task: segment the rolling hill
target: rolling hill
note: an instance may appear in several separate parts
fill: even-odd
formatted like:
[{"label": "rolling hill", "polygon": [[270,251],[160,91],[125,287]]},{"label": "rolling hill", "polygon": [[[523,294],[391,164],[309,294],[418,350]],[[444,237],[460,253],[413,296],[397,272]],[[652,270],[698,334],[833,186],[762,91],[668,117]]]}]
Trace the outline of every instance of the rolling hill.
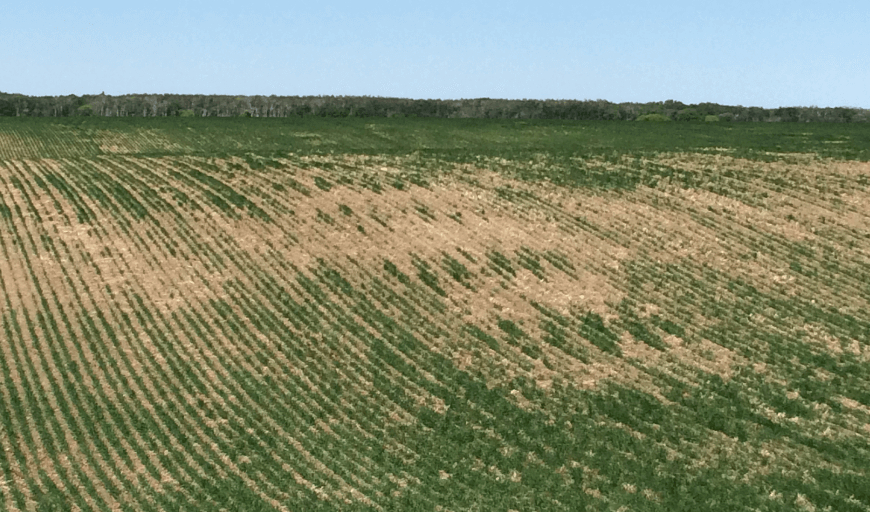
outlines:
[{"label": "rolling hill", "polygon": [[598,123],[422,120],[54,120],[0,121],[0,510],[517,510],[870,511],[870,129],[857,125],[659,126]]}]

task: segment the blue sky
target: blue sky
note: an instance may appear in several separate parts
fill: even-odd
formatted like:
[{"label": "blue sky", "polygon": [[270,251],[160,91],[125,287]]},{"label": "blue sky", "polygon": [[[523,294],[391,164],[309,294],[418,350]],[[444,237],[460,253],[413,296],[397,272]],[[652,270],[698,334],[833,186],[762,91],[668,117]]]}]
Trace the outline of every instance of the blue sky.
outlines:
[{"label": "blue sky", "polygon": [[639,102],[672,100],[751,106],[851,106],[870,109],[870,1],[819,2],[766,0],[561,2],[467,1],[417,2],[270,2],[255,0],[240,2],[24,2],[5,1],[0,32],[0,91],[37,95],[154,93],[300,95],[362,95],[420,98],[600,99]]}]

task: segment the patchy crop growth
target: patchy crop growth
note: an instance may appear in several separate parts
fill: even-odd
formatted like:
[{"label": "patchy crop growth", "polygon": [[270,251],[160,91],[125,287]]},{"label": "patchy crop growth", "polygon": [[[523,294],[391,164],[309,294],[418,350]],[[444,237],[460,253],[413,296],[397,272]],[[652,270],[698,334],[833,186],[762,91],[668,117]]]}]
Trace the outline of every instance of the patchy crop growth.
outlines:
[{"label": "patchy crop growth", "polygon": [[[0,510],[626,510],[795,510],[870,511],[870,170],[866,127],[800,127],[809,142],[848,137],[838,150],[776,152],[715,125],[692,147],[675,147],[654,131],[684,129],[652,123],[616,129],[590,123],[455,123],[382,120],[385,136],[370,140],[363,126],[211,120],[80,125],[0,122]],[[764,144],[792,144],[780,125]],[[401,141],[407,131],[429,151]],[[496,143],[496,134],[519,141],[516,146]]]}]

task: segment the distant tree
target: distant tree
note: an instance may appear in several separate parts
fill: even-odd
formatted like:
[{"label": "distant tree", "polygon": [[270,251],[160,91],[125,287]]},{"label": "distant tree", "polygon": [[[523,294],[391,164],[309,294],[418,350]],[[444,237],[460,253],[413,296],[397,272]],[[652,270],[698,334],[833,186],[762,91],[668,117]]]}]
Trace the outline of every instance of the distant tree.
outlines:
[{"label": "distant tree", "polygon": [[800,113],[798,109],[794,107],[787,107],[785,108],[779,108],[774,110],[773,113],[776,116],[780,118],[780,121],[787,122],[796,122],[800,121]]},{"label": "distant tree", "polygon": [[103,116],[105,113],[107,99],[105,93],[102,91],[100,95],[94,96],[91,103],[93,107],[93,115],[98,115]]},{"label": "distant tree", "polygon": [[833,112],[833,119],[837,122],[851,122],[855,116],[856,112],[852,109],[840,107],[832,108]]},{"label": "distant tree", "polygon": [[848,122],[870,122],[870,110],[854,108],[784,107],[774,109],[721,105],[709,102],[689,105],[674,100],[642,103],[614,103],[603,100],[511,100],[486,98],[447,100],[393,98],[362,96],[283,96],[159,95],[136,94],[112,96],[106,94],[78,96],[33,97],[0,92],[0,116],[71,116],[88,115],[111,116],[179,116],[191,110],[197,116],[232,116],[279,117],[316,115],[322,117],[391,117],[395,115],[448,118],[602,120],[634,120],[650,114],[657,114],[672,120],[705,121],[711,115],[725,121]]},{"label": "distant tree", "polygon": [[714,103],[705,102],[692,106],[697,110],[701,116],[714,115],[718,116],[721,113],[725,112],[727,109],[727,107]]},{"label": "distant tree", "polygon": [[17,94],[14,97],[14,103],[16,107],[16,116],[24,116],[28,115],[31,111],[30,105],[29,98],[23,95]]},{"label": "distant tree", "polygon": [[671,121],[671,119],[661,114],[655,113],[650,114],[646,114],[638,117],[635,121],[648,122],[664,122]]},{"label": "distant tree", "polygon": [[253,97],[250,101],[252,115],[256,117],[266,116],[268,108],[267,105],[267,100],[262,96],[258,95]]},{"label": "distant tree", "polygon": [[766,119],[767,115],[764,109],[760,107],[750,107],[746,110],[747,114],[747,118],[743,120],[754,121],[762,121]]},{"label": "distant tree", "polygon": [[13,105],[12,101],[4,99],[0,99],[0,116],[15,116],[16,114],[15,106]]},{"label": "distant tree", "polygon": [[178,98],[173,98],[169,100],[165,111],[167,116],[180,116],[180,114],[183,109],[181,102]]},{"label": "distant tree", "polygon": [[694,108],[686,108],[677,112],[675,120],[680,121],[696,121],[701,120],[701,114]]},{"label": "distant tree", "polygon": [[290,109],[291,115],[301,117],[309,116],[313,114],[313,110],[311,106],[307,104],[297,104]]}]

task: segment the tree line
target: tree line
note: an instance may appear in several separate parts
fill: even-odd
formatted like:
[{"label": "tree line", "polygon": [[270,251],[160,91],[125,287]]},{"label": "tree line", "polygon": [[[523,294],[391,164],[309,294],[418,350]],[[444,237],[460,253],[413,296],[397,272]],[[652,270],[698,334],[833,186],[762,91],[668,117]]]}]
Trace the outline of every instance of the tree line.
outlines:
[{"label": "tree line", "polygon": [[155,94],[41,96],[37,97],[0,92],[0,116],[57,117],[90,116],[128,117],[163,117],[168,116],[203,117],[397,117],[528,119],[702,121],[807,122],[833,122],[842,123],[870,121],[870,109],[853,108],[787,107],[768,109],[757,107],[732,106],[713,103],[686,104],[674,100],[644,103],[614,103],[604,100],[540,100],[530,99],[514,100],[485,98],[449,100],[392,98],[365,96],[250,96]]}]

